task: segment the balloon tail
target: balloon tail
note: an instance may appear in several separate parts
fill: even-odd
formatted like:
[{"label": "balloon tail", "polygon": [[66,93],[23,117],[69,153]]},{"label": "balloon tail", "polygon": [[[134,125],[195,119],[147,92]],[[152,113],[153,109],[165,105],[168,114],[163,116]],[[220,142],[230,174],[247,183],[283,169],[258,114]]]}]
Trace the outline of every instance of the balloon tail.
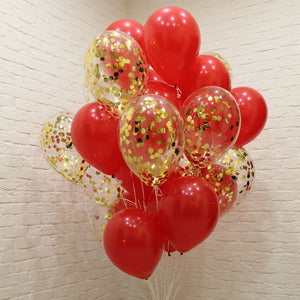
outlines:
[{"label": "balloon tail", "polygon": [[182,92],[176,84],[175,86],[177,93],[177,97],[178,99],[181,98],[182,94]]}]

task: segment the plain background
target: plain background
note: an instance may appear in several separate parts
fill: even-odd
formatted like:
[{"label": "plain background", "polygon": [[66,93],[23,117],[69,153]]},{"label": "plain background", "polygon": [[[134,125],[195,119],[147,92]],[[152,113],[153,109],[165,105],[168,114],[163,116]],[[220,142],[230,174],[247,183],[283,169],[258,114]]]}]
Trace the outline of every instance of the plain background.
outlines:
[{"label": "plain background", "polygon": [[76,112],[84,104],[83,73],[84,56],[88,44],[112,22],[126,17],[144,23],[153,11],[164,6],[173,5],[179,6],[190,12],[198,22],[202,38],[201,53],[215,51],[227,59],[232,69],[233,77],[232,87],[249,86],[261,92],[268,104],[269,116],[264,130],[255,141],[246,146],[255,163],[256,171],[256,181],[253,191],[240,207],[222,218],[211,236],[202,244],[189,253],[175,260],[168,277],[160,268],[163,275],[162,283],[168,289],[183,265],[190,264],[176,299],[300,299],[300,256],[299,149],[300,15],[300,3],[296,0],[272,0],[154,1],[106,1],[86,0],[46,1],[30,0],[8,1],[2,0],[0,8],[1,63],[0,192],[1,197],[0,212],[0,299],[140,299],[142,294],[148,299],[152,299],[148,285],[118,271],[107,258],[92,229],[91,220],[96,206],[79,188],[66,180],[53,170],[43,157],[40,148],[40,132],[43,124],[49,116],[60,111]]}]

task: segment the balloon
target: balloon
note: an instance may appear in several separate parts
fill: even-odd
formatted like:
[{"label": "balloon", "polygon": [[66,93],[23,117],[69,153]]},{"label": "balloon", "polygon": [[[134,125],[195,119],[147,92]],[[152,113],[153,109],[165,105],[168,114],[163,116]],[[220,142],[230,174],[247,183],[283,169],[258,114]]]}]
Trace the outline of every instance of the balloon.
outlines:
[{"label": "balloon", "polygon": [[73,117],[71,113],[67,112],[61,112],[50,117],[46,123],[44,123],[41,133],[41,139],[40,144],[44,156],[51,166],[59,173],[67,179],[74,182],[78,182],[85,173],[89,165],[78,153],[74,148],[71,137],[71,128]]},{"label": "balloon", "polygon": [[177,7],[165,7],[158,10],[151,15],[144,26],[144,34],[146,54],[151,65],[164,80],[170,84],[174,85],[178,84],[181,70],[198,56],[200,45],[200,32],[196,21],[188,12],[181,8]]},{"label": "balloon", "polygon": [[237,199],[233,204],[233,208],[240,204],[240,202],[244,200],[250,191],[254,182],[255,174],[254,162],[248,152],[243,148],[239,148],[235,146],[227,151],[220,161],[216,163],[227,169],[225,173],[229,175],[236,181],[237,187]]},{"label": "balloon", "polygon": [[107,27],[105,31],[115,30],[118,31],[124,32],[130,36],[138,42],[140,46],[144,49],[144,35],[143,37],[144,30],[143,25],[133,20],[127,19],[123,19],[116,21],[111,24]]},{"label": "balloon", "polygon": [[185,177],[178,178],[172,181],[162,189],[162,198],[159,203],[158,215],[161,229],[163,233],[166,237],[179,252],[186,252],[190,250],[206,239],[214,229],[217,223],[219,211],[219,208],[216,194],[206,181],[193,176],[187,176]]},{"label": "balloon", "polygon": [[150,277],[158,263],[161,257],[163,249],[163,239],[158,225],[153,217],[146,212],[138,209],[124,209],[113,216],[106,226],[104,233],[104,244],[105,250],[112,263],[121,270],[131,275],[142,279],[146,279]]},{"label": "balloon", "polygon": [[151,81],[160,81],[164,82],[164,80],[158,75],[156,71],[150,68],[148,74],[148,84]]},{"label": "balloon", "polygon": [[114,205],[115,205],[117,200],[124,191],[120,184],[116,179],[111,176],[103,174],[103,173],[91,166],[86,170],[86,172],[79,182],[80,182],[81,186],[88,197],[105,208],[109,209]]},{"label": "balloon", "polygon": [[179,87],[182,92],[182,101],[184,101],[191,93],[200,88],[208,86],[218,86],[230,91],[231,87],[231,83],[230,74],[224,63],[216,57],[209,55],[200,55],[192,62],[182,71],[180,81],[178,84]]},{"label": "balloon", "polygon": [[169,255],[169,257],[171,253],[176,251],[176,250],[172,244],[171,244],[169,240],[166,240],[165,243],[164,249]]},{"label": "balloon", "polygon": [[180,102],[180,95],[177,90],[176,87],[174,87],[164,82],[158,81],[149,81],[147,87],[146,91],[145,89],[145,94],[149,94],[158,95],[165,97],[166,99],[180,110],[181,107]]},{"label": "balloon", "polygon": [[171,104],[163,97],[155,95],[143,95],[129,105],[123,115],[120,122],[120,147],[124,160],[132,171],[146,184],[150,186],[156,186],[164,182],[169,175],[174,171],[183,151],[183,122],[181,116],[175,107]]},{"label": "balloon", "polygon": [[219,217],[221,217],[232,207],[235,202],[237,198],[238,190],[237,185],[237,181],[235,176],[231,176],[231,172],[228,169],[216,164],[214,164],[202,169],[202,174],[203,178],[207,181],[217,194],[220,211]]},{"label": "balloon", "polygon": [[229,73],[231,80],[232,82],[232,70],[229,63],[224,57],[219,54],[220,53],[215,52],[211,51],[213,52],[204,53],[204,55],[209,55],[219,59],[226,67]]},{"label": "balloon", "polygon": [[231,90],[232,95],[234,96],[239,106],[241,115],[241,129],[236,144],[237,146],[241,147],[250,142],[257,137],[264,127],[267,119],[267,105],[264,99],[260,93],[253,89],[248,87],[238,87]]},{"label": "balloon", "polygon": [[85,85],[92,93],[98,101],[105,105],[107,109],[118,115],[122,114],[123,110],[132,99],[143,93],[148,75],[148,67],[144,53],[140,45],[131,37],[125,33],[117,31],[106,31],[96,37],[89,47],[86,56],[84,68],[85,70]]},{"label": "balloon", "polygon": [[223,155],[236,141],[240,127],[240,116],[238,106],[233,97],[228,91],[219,87],[204,87],[192,93],[184,103],[182,109],[182,113],[185,124],[185,141],[186,139],[185,153],[188,159],[197,167],[204,167],[213,163],[220,159]]},{"label": "balloon", "polygon": [[76,114],[73,121],[71,133],[74,146],[79,153],[86,161],[97,169],[106,174],[111,175],[117,172],[123,160],[118,143],[118,135],[119,119],[118,119],[107,111],[102,105],[97,102],[92,102],[82,107]]},{"label": "balloon", "polygon": [[107,210],[101,206],[97,204],[96,205],[95,213],[92,220],[93,230],[94,228],[94,233],[99,242],[101,242],[103,239],[103,235],[104,231],[107,221]]}]

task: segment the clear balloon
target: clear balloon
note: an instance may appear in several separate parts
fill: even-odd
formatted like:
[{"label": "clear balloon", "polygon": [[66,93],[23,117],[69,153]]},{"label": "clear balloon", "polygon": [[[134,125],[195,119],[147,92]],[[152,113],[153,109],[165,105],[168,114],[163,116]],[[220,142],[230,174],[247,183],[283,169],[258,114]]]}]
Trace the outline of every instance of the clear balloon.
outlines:
[{"label": "clear balloon", "polygon": [[197,167],[204,167],[214,163],[221,158],[226,151],[236,142],[240,128],[240,115],[239,108],[234,98],[229,92],[222,88],[218,87],[204,87],[192,93],[184,103],[182,109],[182,113],[185,124],[185,153],[188,159]]},{"label": "clear balloon", "polygon": [[85,87],[90,90],[97,100],[104,105],[115,114],[120,115],[129,102],[134,98],[143,93],[148,77],[148,65],[143,51],[140,45],[131,37],[125,33],[117,31],[106,31],[96,37],[87,50],[84,67],[85,71]]},{"label": "clear balloon", "polygon": [[228,150],[222,158],[217,164],[227,169],[226,174],[230,175],[234,181],[236,179],[237,189],[237,199],[233,204],[233,208],[240,204],[240,202],[244,200],[251,189],[254,181],[255,176],[255,172],[254,163],[250,155],[244,148],[235,147]]},{"label": "clear balloon", "polygon": [[219,165],[214,164],[202,169],[202,177],[209,183],[216,193],[218,197],[218,200],[220,211],[219,217],[221,217],[233,206],[236,201],[237,197],[237,178],[231,175],[229,169]]},{"label": "clear balloon", "polygon": [[53,116],[52,115],[43,126],[41,133],[41,140],[40,142],[41,148],[46,159],[53,168],[67,179],[74,182],[78,182],[85,173],[89,165],[78,153],[74,148],[71,137],[71,128],[73,117],[71,113],[67,112],[61,112]]},{"label": "clear balloon", "polygon": [[91,166],[86,170],[86,172],[80,181],[81,186],[88,197],[98,203],[105,208],[109,209],[116,204],[117,200],[123,192],[124,190],[116,179],[111,176],[103,174],[98,170]]},{"label": "clear balloon", "polygon": [[107,223],[108,218],[108,214],[107,209],[106,209],[102,206],[98,204],[94,204],[96,205],[95,210],[95,212],[92,219],[92,224],[94,231],[94,233],[96,237],[100,243],[100,245],[102,245],[101,243],[103,239],[103,235],[105,227]]},{"label": "clear balloon", "polygon": [[120,148],[124,159],[131,170],[146,184],[152,186],[156,186],[164,182],[169,175],[174,171],[179,160],[183,152],[184,137],[183,136],[183,123],[181,115],[176,108],[163,97],[156,95],[143,95],[129,105],[122,117],[120,123]]}]

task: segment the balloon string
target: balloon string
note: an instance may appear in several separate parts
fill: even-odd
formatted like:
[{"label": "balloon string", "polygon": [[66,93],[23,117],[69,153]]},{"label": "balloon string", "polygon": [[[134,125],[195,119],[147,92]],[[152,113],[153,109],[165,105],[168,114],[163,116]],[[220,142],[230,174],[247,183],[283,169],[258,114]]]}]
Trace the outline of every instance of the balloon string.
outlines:
[{"label": "balloon string", "polygon": [[200,175],[200,168],[198,167],[196,167],[194,172],[194,176],[197,177],[201,176]]},{"label": "balloon string", "polygon": [[134,184],[132,171],[130,169],[130,173],[132,181],[133,190],[135,203],[136,208],[140,208],[138,204],[136,193],[135,186]]},{"label": "balloon string", "polygon": [[125,207],[128,208],[127,203],[125,200],[124,195],[122,192],[122,197],[121,198]]},{"label": "balloon string", "polygon": [[144,211],[146,211],[146,202],[145,197],[144,188],[142,180],[140,180],[141,188],[142,190],[143,202],[142,201]]},{"label": "balloon string", "polygon": [[159,186],[155,186],[154,188],[155,194],[156,205],[157,213],[158,215],[158,201],[159,203],[158,199],[158,195],[159,196],[161,197],[162,195],[162,191],[157,187]]}]

